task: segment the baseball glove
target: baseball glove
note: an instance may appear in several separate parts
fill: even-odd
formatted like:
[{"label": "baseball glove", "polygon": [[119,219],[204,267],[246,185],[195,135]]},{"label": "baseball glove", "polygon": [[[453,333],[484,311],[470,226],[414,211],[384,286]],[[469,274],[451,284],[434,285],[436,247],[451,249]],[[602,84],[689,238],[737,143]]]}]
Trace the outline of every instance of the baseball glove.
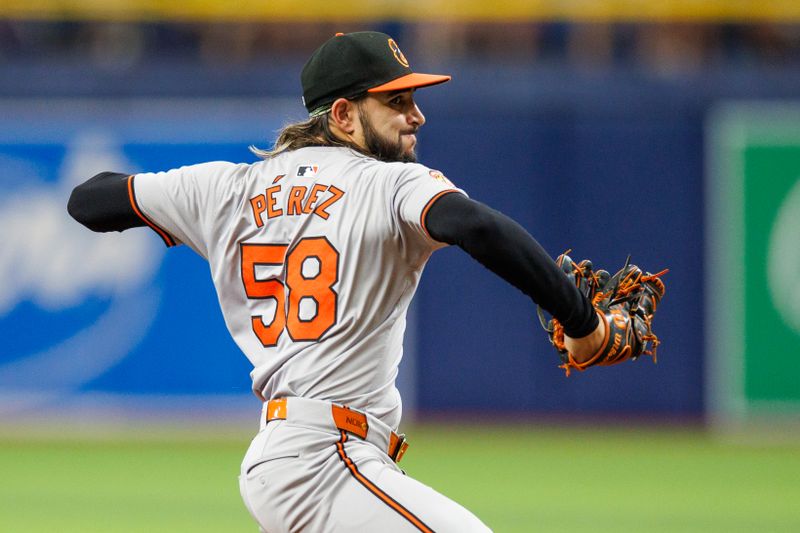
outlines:
[{"label": "baseball glove", "polygon": [[577,362],[564,345],[564,329],[557,319],[546,320],[540,307],[538,314],[543,327],[560,356],[564,368],[568,377],[572,368],[582,371],[591,366],[604,366],[616,364],[629,359],[635,360],[642,355],[651,355],[655,361],[659,341],[652,329],[652,320],[657,307],[665,292],[665,286],[660,277],[667,273],[666,269],[655,274],[644,272],[636,266],[630,264],[630,256],[622,268],[612,276],[605,270],[594,270],[592,262],[587,259],[575,264],[567,254],[569,250],[557,258],[556,262],[575,285],[593,305],[600,318],[606,322],[606,334],[601,348],[586,362]]}]

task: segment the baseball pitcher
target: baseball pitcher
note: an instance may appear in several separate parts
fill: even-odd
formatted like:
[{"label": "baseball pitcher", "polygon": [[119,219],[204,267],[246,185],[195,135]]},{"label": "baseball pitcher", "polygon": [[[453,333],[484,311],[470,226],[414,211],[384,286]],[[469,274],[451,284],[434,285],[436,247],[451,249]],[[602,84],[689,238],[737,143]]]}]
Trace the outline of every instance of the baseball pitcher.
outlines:
[{"label": "baseball pitcher", "polygon": [[450,76],[415,73],[393,38],[375,31],[336,35],[314,52],[302,71],[303,100],[309,119],[283,128],[272,150],[254,150],[262,160],[253,164],[211,162],[155,173],[100,173],[75,189],[69,201],[69,214],[93,231],[119,231],[147,225],[169,246],[185,244],[207,260],[228,330],[252,365],[252,391],[262,400],[261,426],[241,464],[240,489],[246,506],[264,532],[416,531],[469,532],[489,529],[467,509],[405,474],[397,465],[408,446],[399,429],[402,406],[395,382],[401,356],[406,313],[428,258],[439,248],[454,244],[532,298],[552,318],[543,322],[567,370],[617,362],[653,352],[658,342],[649,325],[664,288],[659,278],[629,265],[613,276],[563,255],[555,262],[523,228],[505,216],[468,197],[443,174],[415,162],[416,133],[426,120],[413,98],[415,89],[447,82]]}]

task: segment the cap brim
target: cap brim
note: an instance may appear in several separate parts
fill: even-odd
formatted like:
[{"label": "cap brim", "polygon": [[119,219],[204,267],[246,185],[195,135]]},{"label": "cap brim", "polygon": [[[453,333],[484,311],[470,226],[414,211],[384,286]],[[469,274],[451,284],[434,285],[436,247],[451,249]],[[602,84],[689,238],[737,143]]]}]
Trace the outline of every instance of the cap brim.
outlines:
[{"label": "cap brim", "polygon": [[450,80],[452,76],[429,74],[415,73],[411,73],[381,85],[368,89],[368,92],[385,92],[430,86],[443,83]]}]

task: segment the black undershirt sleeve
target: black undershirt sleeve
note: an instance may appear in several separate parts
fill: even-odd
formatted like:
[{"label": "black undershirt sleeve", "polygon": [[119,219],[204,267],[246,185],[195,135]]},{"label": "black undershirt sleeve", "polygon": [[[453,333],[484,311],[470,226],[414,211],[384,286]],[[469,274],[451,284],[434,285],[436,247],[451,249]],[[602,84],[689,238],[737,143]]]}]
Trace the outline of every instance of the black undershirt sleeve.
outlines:
[{"label": "black undershirt sleeve", "polygon": [[74,189],[70,197],[67,208],[69,213],[74,219],[93,231],[100,232],[121,231],[135,227],[147,225],[136,213],[130,201],[128,189],[128,174],[109,172],[103,172],[91,178]]},{"label": "black undershirt sleeve", "polygon": [[458,246],[487,268],[523,292],[562,323],[566,334],[574,338],[580,338],[594,331],[598,324],[598,318],[590,302],[582,295],[541,246],[523,227],[505,215],[461,194],[455,193],[444,195],[435,201],[427,213],[425,224],[430,235],[438,241]]}]

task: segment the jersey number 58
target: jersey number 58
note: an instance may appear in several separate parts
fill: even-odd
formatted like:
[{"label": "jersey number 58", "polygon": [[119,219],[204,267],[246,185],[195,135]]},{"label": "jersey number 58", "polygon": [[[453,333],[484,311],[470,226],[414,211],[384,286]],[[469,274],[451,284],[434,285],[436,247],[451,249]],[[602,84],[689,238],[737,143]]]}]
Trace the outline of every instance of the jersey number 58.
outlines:
[{"label": "jersey number 58", "polygon": [[[309,237],[301,240],[287,253],[288,244],[241,244],[241,273],[247,298],[260,300],[273,299],[276,305],[274,317],[269,324],[265,324],[263,315],[251,316],[252,329],[264,347],[275,346],[285,328],[293,341],[317,341],[336,323],[337,294],[332,288],[338,280],[339,253],[325,237]],[[285,284],[277,278],[257,279],[256,266],[280,266],[285,262]],[[302,308],[314,308],[313,317],[303,316]]]}]

